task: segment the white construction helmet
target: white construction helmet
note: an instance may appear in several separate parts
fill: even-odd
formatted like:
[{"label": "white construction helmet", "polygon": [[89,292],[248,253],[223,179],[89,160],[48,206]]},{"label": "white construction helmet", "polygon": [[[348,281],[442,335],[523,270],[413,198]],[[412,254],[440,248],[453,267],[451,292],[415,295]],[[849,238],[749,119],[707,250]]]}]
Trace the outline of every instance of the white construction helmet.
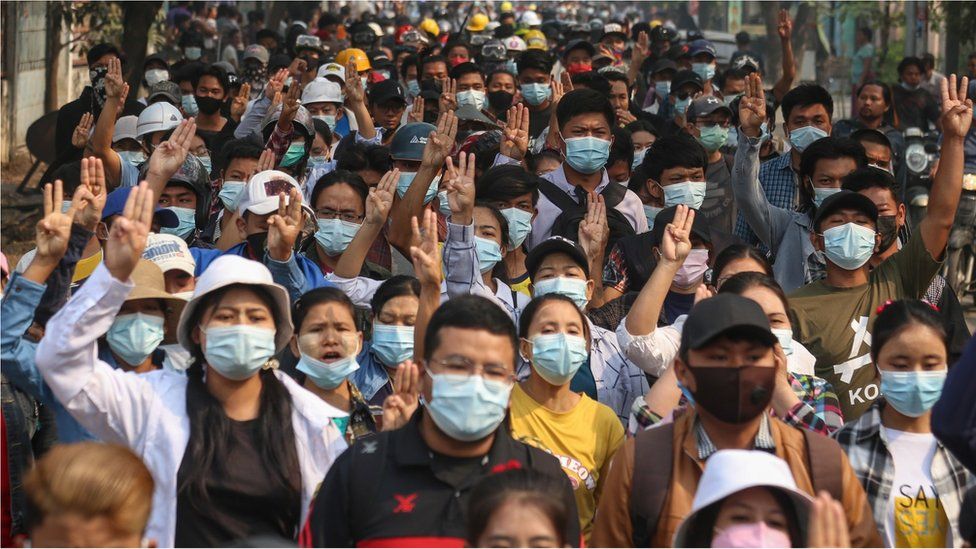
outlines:
[{"label": "white construction helmet", "polygon": [[506,48],[509,52],[516,51],[521,52],[526,50],[527,48],[526,42],[521,38],[513,35],[502,40]]},{"label": "white construction helmet", "polygon": [[534,26],[538,26],[542,24],[542,20],[540,16],[534,11],[527,11],[522,14],[520,22],[525,26],[530,27]]},{"label": "white construction helmet", "polygon": [[138,116],[136,131],[137,139],[152,133],[163,131],[168,131],[176,127],[184,120],[182,115],[178,108],[168,102],[160,101],[147,106]]}]

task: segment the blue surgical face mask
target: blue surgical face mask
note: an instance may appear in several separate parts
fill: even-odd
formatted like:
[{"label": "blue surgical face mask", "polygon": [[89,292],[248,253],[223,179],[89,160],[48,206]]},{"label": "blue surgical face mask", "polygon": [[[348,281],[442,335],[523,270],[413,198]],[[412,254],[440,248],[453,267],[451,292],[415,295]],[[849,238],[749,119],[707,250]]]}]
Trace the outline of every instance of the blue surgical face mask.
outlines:
[{"label": "blue surgical face mask", "polygon": [[586,137],[568,138],[563,139],[566,145],[566,161],[575,171],[585,174],[592,174],[604,167],[608,159],[611,144],[609,140],[600,139],[592,136],[584,136]]},{"label": "blue surgical face mask", "polygon": [[236,211],[240,196],[246,184],[244,181],[224,181],[218,196],[225,208],[232,211]]},{"label": "blue surgical face mask", "polygon": [[208,365],[224,377],[236,381],[246,380],[256,374],[260,368],[272,358],[275,353],[275,330],[246,325],[234,325],[230,326],[213,327],[205,329],[204,355]]},{"label": "blue surgical face mask", "polygon": [[537,83],[532,83],[528,84],[522,84],[520,87],[521,93],[527,104],[534,106],[540,105],[550,98],[551,94],[551,89],[549,84]]},{"label": "blue surgical face mask", "polygon": [[111,350],[129,365],[136,366],[142,363],[159,345],[163,341],[165,333],[164,320],[162,316],[140,313],[122,314],[117,316],[106,334],[106,338]]},{"label": "blue surgical face mask", "polygon": [[193,234],[196,228],[195,221],[197,212],[193,209],[180,207],[169,207],[168,209],[174,212],[178,219],[178,226],[174,228],[166,227],[161,227],[160,232],[164,234],[173,234],[185,240]]},{"label": "blue surgical face mask", "polygon": [[727,143],[729,130],[716,124],[699,129],[701,134],[698,138],[699,143],[705,148],[707,152],[711,153],[716,151]]},{"label": "blue surgical face mask", "polygon": [[648,230],[652,230],[656,216],[663,210],[663,208],[649,205],[643,205],[644,212],[648,223]]},{"label": "blue surgical face mask", "polygon": [[181,95],[181,105],[183,110],[187,116],[195,116],[199,113],[199,109],[194,95],[190,94],[188,95]]},{"label": "blue surgical face mask", "polygon": [[419,96],[421,89],[418,80],[409,80],[406,86],[410,94],[415,97]]},{"label": "blue surgical face mask", "polygon": [[499,244],[493,240],[480,237],[475,237],[475,247],[479,263],[479,271],[483,274],[492,270],[499,261],[503,258]]},{"label": "blue surgical face mask", "polygon": [[582,337],[563,333],[538,335],[531,340],[532,348],[532,365],[537,374],[550,384],[560,386],[570,382],[576,373],[588,358],[586,342]]},{"label": "blue surgical face mask", "polygon": [[194,61],[199,59],[202,55],[202,48],[198,47],[185,47],[184,52],[185,58],[190,61]]},{"label": "blue surgical face mask", "polygon": [[731,127],[728,131],[727,138],[725,146],[736,150],[738,143],[738,135],[737,128]]},{"label": "blue surgical face mask", "polygon": [[328,256],[336,256],[344,252],[357,233],[361,226],[360,224],[351,223],[337,218],[335,219],[316,219],[317,225],[317,230],[314,235],[315,240]]},{"label": "blue surgical face mask", "polygon": [[452,213],[449,203],[447,191],[443,190],[437,193],[437,196],[439,204],[439,211],[442,215],[446,217],[450,217]]},{"label": "blue surgical face mask", "polygon": [[655,81],[655,90],[658,96],[662,99],[666,99],[670,93],[671,85],[671,81]]},{"label": "blue surgical face mask", "polygon": [[789,356],[793,354],[793,331],[789,328],[774,328],[770,330],[777,337],[778,341],[783,349],[785,355]]},{"label": "blue surgical face mask", "polygon": [[341,358],[332,362],[326,363],[309,356],[302,352],[296,369],[307,375],[316,386],[326,390],[336,389],[346,378],[360,368],[355,353],[349,356]]},{"label": "blue surgical face mask", "polygon": [[301,142],[297,142],[295,143],[291,143],[280,161],[280,166],[285,167],[297,165],[305,154],[305,143]]},{"label": "blue surgical face mask", "polygon": [[310,156],[308,161],[308,165],[310,169],[322,169],[328,161],[327,156]]},{"label": "blue surgical face mask", "polygon": [[142,164],[146,159],[146,155],[141,151],[117,151],[117,153],[120,157],[123,160],[134,166],[138,166]]},{"label": "blue surgical face mask", "polygon": [[533,298],[552,293],[563,295],[572,299],[581,310],[585,308],[588,302],[587,293],[587,280],[565,277],[556,277],[538,281],[533,283]]},{"label": "blue surgical face mask", "polygon": [[880,390],[886,402],[903,415],[911,417],[918,417],[929,411],[940,397],[947,375],[947,369],[931,371],[908,371],[904,372],[880,370],[881,380]]},{"label": "blue surgical face mask", "polygon": [[521,209],[512,207],[501,210],[501,214],[505,217],[508,223],[509,231],[509,238],[512,246],[516,248],[522,245],[531,230],[532,213]]},{"label": "blue surgical face mask", "polygon": [[715,76],[716,68],[714,63],[692,63],[692,71],[696,73],[701,78],[703,82],[710,80]]},{"label": "blue surgical face mask", "polygon": [[674,106],[674,110],[676,114],[683,116],[685,115],[686,111],[692,100],[691,96],[684,99],[676,99]]},{"label": "blue surgical face mask", "polygon": [[486,100],[486,96],[485,92],[478,90],[466,90],[456,94],[458,106],[468,105],[472,105],[479,110],[483,108]]},{"label": "blue surgical face mask", "polygon": [[413,357],[414,341],[414,326],[406,326],[385,325],[374,321],[371,348],[373,352],[384,366],[391,368],[395,367],[402,362]]},{"label": "blue surgical face mask", "polygon": [[337,122],[336,115],[315,115],[312,119],[318,119],[326,123],[330,130],[334,131]]},{"label": "blue surgical face mask", "polygon": [[[416,176],[416,172],[401,172],[397,187],[397,195],[402,199],[411,185]],[[437,176],[432,181],[425,194],[424,200],[424,204],[430,203],[433,199],[437,197],[438,188],[441,177]]]},{"label": "blue surgical face mask", "polygon": [[634,152],[634,158],[632,162],[632,170],[640,166],[644,159],[646,155],[648,148],[642,148]]},{"label": "blue surgical face mask", "polygon": [[819,139],[827,137],[829,135],[822,130],[813,126],[804,126],[790,131],[789,139],[793,148],[802,153],[808,146]]},{"label": "blue surgical face mask", "polygon": [[826,198],[841,191],[841,188],[827,188],[813,187],[814,194],[813,199],[814,204],[819,208],[822,204]]},{"label": "blue surgical face mask", "polygon": [[706,192],[706,182],[685,181],[668,185],[662,187],[664,192],[664,204],[666,208],[683,204],[693,209],[697,210],[701,208]]},{"label": "blue surgical face mask", "polygon": [[760,144],[767,142],[771,139],[771,133],[769,130],[768,123],[764,121],[760,127],[761,133],[760,140]]},{"label": "blue surgical face mask", "polygon": [[474,375],[466,377],[449,374],[434,374],[427,371],[432,380],[432,399],[426,403],[426,408],[437,427],[452,439],[469,442],[483,439],[496,430],[505,417],[512,386],[501,382],[485,380],[482,376]]},{"label": "blue surgical face mask", "polygon": [[824,253],[829,260],[840,268],[847,270],[855,270],[863,266],[873,255],[876,242],[876,234],[872,229],[853,223],[847,223],[823,231],[824,245]]}]

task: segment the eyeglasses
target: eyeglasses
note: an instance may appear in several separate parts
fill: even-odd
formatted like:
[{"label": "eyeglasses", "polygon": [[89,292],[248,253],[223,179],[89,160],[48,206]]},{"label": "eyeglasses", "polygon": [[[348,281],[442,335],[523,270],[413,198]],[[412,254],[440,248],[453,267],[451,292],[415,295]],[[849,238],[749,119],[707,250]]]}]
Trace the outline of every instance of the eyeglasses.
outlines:
[{"label": "eyeglasses", "polygon": [[712,126],[718,126],[722,128],[728,128],[731,124],[730,120],[727,119],[719,122],[712,120],[699,120],[695,122],[697,128],[701,129]]},{"label": "eyeglasses", "polygon": [[498,363],[478,364],[463,356],[454,355],[441,359],[429,359],[427,363],[439,365],[438,371],[433,373],[450,375],[460,383],[465,381],[472,376],[480,374],[487,381],[491,381],[508,385],[514,385],[516,378],[510,368]]},{"label": "eyeglasses", "polygon": [[316,217],[320,219],[330,220],[338,218],[343,221],[351,223],[359,223],[364,219],[365,215],[358,215],[349,211],[338,211],[326,208],[324,208],[316,211]]}]

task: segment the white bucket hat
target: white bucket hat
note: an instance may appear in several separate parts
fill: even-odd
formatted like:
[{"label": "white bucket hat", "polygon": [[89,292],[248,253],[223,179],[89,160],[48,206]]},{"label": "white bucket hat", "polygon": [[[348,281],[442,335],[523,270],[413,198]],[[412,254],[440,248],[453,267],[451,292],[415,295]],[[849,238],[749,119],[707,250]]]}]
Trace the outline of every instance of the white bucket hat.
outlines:
[{"label": "white bucket hat", "polygon": [[333,81],[322,78],[316,78],[306,86],[302,94],[301,100],[304,105],[323,102],[336,103],[341,105],[344,101],[340,85]]},{"label": "white bucket hat", "polygon": [[186,349],[192,352],[199,345],[192,340],[193,331],[199,319],[198,307],[206,295],[225,287],[237,284],[261,287],[269,293],[273,301],[273,312],[276,323],[275,345],[277,353],[285,348],[293,334],[293,326],[290,314],[290,303],[287,291],[284,287],[273,282],[272,275],[264,264],[235,255],[223,255],[214,260],[198,279],[192,297],[183,310],[178,327],[178,341]]},{"label": "white bucket hat", "polygon": [[687,547],[687,538],[699,512],[710,505],[740,491],[755,487],[764,487],[778,489],[789,497],[794,505],[799,523],[799,529],[805,540],[807,529],[808,511],[812,502],[812,497],[798,489],[791,470],[784,460],[768,452],[752,450],[720,450],[708,458],[693,501],[691,512],[680,525],[675,535],[673,547]]}]

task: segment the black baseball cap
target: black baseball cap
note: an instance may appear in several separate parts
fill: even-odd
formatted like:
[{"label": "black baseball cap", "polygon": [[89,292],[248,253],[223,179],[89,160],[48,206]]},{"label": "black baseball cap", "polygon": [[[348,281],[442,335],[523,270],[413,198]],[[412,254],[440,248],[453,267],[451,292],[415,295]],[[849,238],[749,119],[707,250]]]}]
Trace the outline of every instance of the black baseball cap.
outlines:
[{"label": "black baseball cap", "polygon": [[656,61],[652,66],[650,72],[653,74],[668,70],[672,71],[676,73],[677,71],[677,66],[675,62],[669,59],[664,58]]},{"label": "black baseball cap", "polygon": [[700,117],[709,115],[717,111],[723,111],[727,113],[730,118],[733,114],[730,108],[726,106],[721,100],[714,96],[709,95],[707,96],[701,96],[693,100],[691,104],[687,107],[686,119],[692,121]]},{"label": "black baseball cap", "polygon": [[596,55],[596,49],[589,41],[578,39],[569,42],[563,52],[561,57],[565,59],[571,51],[579,49],[585,50],[591,58]]},{"label": "black baseball cap", "polygon": [[688,83],[692,83],[696,85],[699,91],[703,90],[703,82],[700,76],[693,71],[685,69],[677,72],[672,79],[671,88],[672,90],[676,91],[684,85]]},{"label": "black baseball cap", "polygon": [[740,337],[744,337],[771,346],[777,342],[777,338],[772,332],[766,315],[757,302],[733,293],[720,293],[714,297],[702,300],[692,308],[684,324],[679,354],[685,355],[687,351],[701,349],[718,337],[731,332]]},{"label": "black baseball cap", "polygon": [[387,79],[372,85],[368,92],[368,96],[370,103],[380,105],[384,104],[392,100],[398,100],[406,105],[405,93],[402,87],[396,79]]},{"label": "black baseball cap", "polygon": [[578,263],[583,270],[585,275],[589,278],[589,267],[587,257],[581,246],[576,242],[560,236],[551,236],[533,248],[529,253],[525,260],[526,269],[532,279],[534,279],[536,272],[545,257],[554,253],[563,253],[569,256]]},{"label": "black baseball cap", "polygon": [[[651,231],[651,243],[657,247],[660,243],[667,225],[673,221],[678,206],[672,206],[662,210],[655,216],[653,229]],[[701,240],[711,243],[711,239],[707,222],[704,216],[697,212],[693,221],[691,234],[698,236]]]},{"label": "black baseball cap", "polygon": [[877,224],[878,216],[878,209],[872,200],[865,196],[859,193],[847,190],[839,190],[841,191],[827,197],[817,209],[813,221],[814,230],[819,232],[819,226],[823,219],[839,210],[846,209],[851,209],[859,211],[868,215],[871,219],[873,223]]}]

